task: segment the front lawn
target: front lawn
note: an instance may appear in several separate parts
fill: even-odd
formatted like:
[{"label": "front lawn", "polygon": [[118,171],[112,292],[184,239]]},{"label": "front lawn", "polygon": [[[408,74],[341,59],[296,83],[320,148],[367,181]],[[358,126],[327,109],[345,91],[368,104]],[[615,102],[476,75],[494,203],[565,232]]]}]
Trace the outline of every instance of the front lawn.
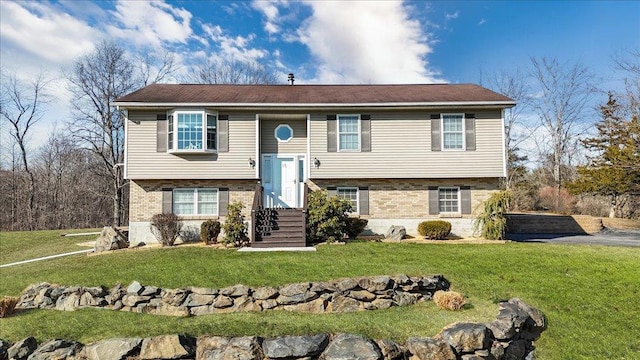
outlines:
[{"label": "front lawn", "polygon": [[94,240],[99,236],[98,235],[78,236],[71,236],[67,237],[61,236],[62,234],[95,232],[100,229],[75,229],[73,230],[56,230],[34,231],[0,232],[0,265],[41,257],[75,251],[89,249],[88,247],[81,247],[76,244]]},{"label": "front lawn", "polygon": [[44,281],[69,285],[104,285],[110,287],[118,281],[126,285],[135,279],[145,284],[171,288],[194,286],[222,287],[239,283],[251,286],[269,285],[274,286],[303,281],[320,281],[344,277],[404,273],[412,275],[443,274],[452,284],[453,289],[467,295],[472,308],[461,312],[440,311],[430,302],[408,307],[349,314],[298,314],[279,312],[216,315],[187,318],[175,318],[97,310],[65,312],[39,310],[26,312],[1,321],[0,337],[14,341],[33,334],[41,341],[53,337],[75,339],[85,342],[108,337],[137,336],[172,333],[269,336],[323,332],[355,332],[378,338],[389,338],[404,342],[408,336],[432,336],[444,325],[454,321],[489,320],[497,314],[497,301],[515,296],[546,313],[549,328],[536,343],[539,359],[608,359],[637,358],[640,351],[640,315],[636,301],[640,293],[640,249],[607,247],[509,243],[501,245],[438,245],[367,242],[335,246],[321,246],[316,253],[243,253],[199,247],[136,251],[92,257],[77,256],[1,269],[0,295],[18,295],[28,284]]}]

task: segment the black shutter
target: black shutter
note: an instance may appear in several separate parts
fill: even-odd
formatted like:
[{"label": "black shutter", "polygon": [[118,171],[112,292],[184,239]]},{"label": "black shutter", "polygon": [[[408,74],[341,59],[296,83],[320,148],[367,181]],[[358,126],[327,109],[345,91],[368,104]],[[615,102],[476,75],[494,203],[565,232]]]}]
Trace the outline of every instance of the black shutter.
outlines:
[{"label": "black shutter", "polygon": [[327,187],[328,195],[329,198],[333,196],[337,195],[337,188],[335,187]]},{"label": "black shutter", "polygon": [[218,145],[217,152],[229,152],[229,115],[219,115],[218,119],[217,128]]},{"label": "black shutter", "polygon": [[156,124],[157,126],[157,133],[156,131],[157,139],[157,152],[167,152],[167,114],[157,114],[156,118],[157,120]]},{"label": "black shutter", "polygon": [[361,115],[361,152],[371,152],[371,115]]},{"label": "black shutter", "polygon": [[219,188],[218,191],[218,215],[220,216],[224,216],[228,215],[229,193],[229,189],[227,188]]},{"label": "black shutter", "polygon": [[465,116],[465,133],[466,151],[475,151],[476,149],[475,122],[476,124],[475,118],[475,114],[466,113]]},{"label": "black shutter", "polygon": [[358,191],[359,205],[359,214],[362,215],[369,215],[369,191],[368,187],[359,187]]},{"label": "black shutter", "polygon": [[169,214],[173,212],[173,189],[171,188],[163,188],[162,191],[162,213],[165,214]]},{"label": "black shutter", "polygon": [[461,204],[461,213],[464,214],[471,214],[471,191],[469,186],[461,186],[460,188]]},{"label": "black shutter", "polygon": [[441,151],[441,125],[440,114],[431,114],[431,151]]},{"label": "black shutter", "polygon": [[327,152],[337,152],[337,124],[336,115],[327,115]]},{"label": "black shutter", "polygon": [[429,214],[432,215],[436,215],[440,213],[439,208],[439,192],[438,187],[430,186],[429,188],[428,186],[429,196],[428,202],[429,204]]}]

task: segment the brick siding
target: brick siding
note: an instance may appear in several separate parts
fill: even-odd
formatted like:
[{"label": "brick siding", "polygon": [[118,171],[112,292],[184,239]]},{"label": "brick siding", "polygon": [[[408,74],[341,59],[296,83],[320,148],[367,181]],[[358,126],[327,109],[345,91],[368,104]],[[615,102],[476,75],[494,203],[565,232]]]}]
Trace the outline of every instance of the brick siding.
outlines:
[{"label": "brick siding", "polygon": [[310,182],[309,186],[313,191],[320,188],[344,186],[367,186],[369,190],[369,214],[362,218],[376,219],[395,218],[410,218],[414,219],[440,217],[440,215],[429,215],[428,203],[429,197],[428,186],[471,186],[472,214],[461,216],[467,218],[472,218],[480,212],[482,203],[494,192],[499,190],[499,178],[484,178],[482,179],[454,179],[450,180],[442,179],[342,179],[321,180],[317,179]]}]

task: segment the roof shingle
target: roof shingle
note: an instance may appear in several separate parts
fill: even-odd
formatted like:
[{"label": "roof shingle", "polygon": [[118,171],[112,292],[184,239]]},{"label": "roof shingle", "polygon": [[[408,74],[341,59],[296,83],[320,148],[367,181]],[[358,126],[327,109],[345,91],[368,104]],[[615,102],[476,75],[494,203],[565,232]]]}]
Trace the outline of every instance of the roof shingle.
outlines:
[{"label": "roof shingle", "polygon": [[115,105],[126,103],[181,104],[197,103],[216,104],[347,104],[431,103],[480,102],[506,104],[515,104],[512,99],[475,84],[378,85],[213,85],[191,84],[152,84],[120,98],[116,100]]}]

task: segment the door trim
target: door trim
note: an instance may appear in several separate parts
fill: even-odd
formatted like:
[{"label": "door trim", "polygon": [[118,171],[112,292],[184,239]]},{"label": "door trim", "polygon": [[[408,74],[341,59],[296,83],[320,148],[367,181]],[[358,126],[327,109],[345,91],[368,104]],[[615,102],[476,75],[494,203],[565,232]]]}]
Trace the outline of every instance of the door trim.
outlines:
[{"label": "door trim", "polygon": [[[303,205],[303,195],[304,184],[308,178],[308,162],[306,154],[272,153],[261,154],[260,161],[260,165],[262,172],[260,179],[261,179],[264,190],[263,204],[265,208],[273,207],[274,201],[273,189],[274,183],[274,171],[281,171],[280,165],[276,166],[279,163],[273,160],[281,158],[293,159],[296,185],[296,190],[294,196],[295,208],[301,208]],[[265,182],[264,171],[269,171],[270,171],[269,182]],[[265,164],[266,159],[269,159],[270,164],[270,169],[268,170]],[[303,160],[302,169],[300,169],[300,160]],[[302,170],[302,179],[301,177],[300,170]]]}]

